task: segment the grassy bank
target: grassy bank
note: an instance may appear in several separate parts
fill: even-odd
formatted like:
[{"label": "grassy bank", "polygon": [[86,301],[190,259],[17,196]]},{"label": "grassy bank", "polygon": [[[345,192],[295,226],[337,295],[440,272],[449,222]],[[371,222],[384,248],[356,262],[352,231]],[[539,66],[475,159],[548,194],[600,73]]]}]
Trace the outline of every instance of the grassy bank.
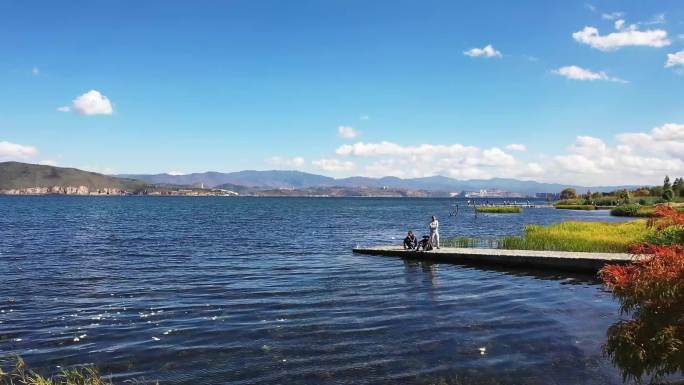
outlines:
[{"label": "grassy bank", "polygon": [[506,237],[501,240],[500,247],[506,249],[539,250],[573,251],[578,252],[627,252],[630,245],[642,241],[651,234],[652,230],[647,227],[644,219],[625,223],[588,222],[566,222],[548,226],[531,225],[526,227],[524,237]]},{"label": "grassy bank", "polygon": [[523,211],[521,207],[513,206],[493,206],[489,207],[477,207],[476,211],[482,213],[520,213]]},{"label": "grassy bank", "polygon": [[597,206],[591,205],[578,205],[562,204],[559,204],[555,205],[556,210],[557,209],[579,210],[595,210]]},{"label": "grassy bank", "polygon": [[[619,206],[611,210],[610,214],[613,216],[632,217],[639,217],[646,218],[653,217],[655,213],[657,206],[642,205],[636,204],[629,204],[625,205]],[[680,204],[671,204],[675,209],[680,212],[684,212],[684,206]]]}]

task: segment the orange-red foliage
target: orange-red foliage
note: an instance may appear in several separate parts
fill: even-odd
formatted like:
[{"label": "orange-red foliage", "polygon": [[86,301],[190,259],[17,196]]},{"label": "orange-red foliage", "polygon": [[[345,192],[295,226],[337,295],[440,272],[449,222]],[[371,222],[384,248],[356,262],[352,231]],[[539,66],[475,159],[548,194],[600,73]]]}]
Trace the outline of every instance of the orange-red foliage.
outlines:
[{"label": "orange-red foliage", "polygon": [[626,312],[632,310],[637,306],[647,308],[641,310],[664,310],[672,306],[680,306],[684,297],[684,247],[680,245],[668,246],[661,246],[643,244],[632,247],[632,252],[640,254],[648,254],[652,256],[628,265],[609,265],[602,269],[600,274],[605,283],[622,302],[622,310]]},{"label": "orange-red foliage", "polygon": [[674,207],[666,205],[658,205],[655,210],[654,216],[649,220],[649,225],[656,228],[658,230],[662,230],[670,226],[680,226],[684,225],[684,212],[677,211]]},{"label": "orange-red foliage", "polygon": [[[600,270],[600,275],[606,285],[620,301],[622,313],[632,313],[634,319],[620,321],[609,328],[605,352],[612,357],[613,361],[621,370],[625,379],[630,378],[640,380],[642,376],[650,374],[653,378],[684,371],[684,245],[679,244],[663,246],[648,244],[638,244],[631,247],[630,251],[635,254],[649,255],[649,257],[628,265],[609,265]],[[659,206],[656,210],[656,216],[648,224],[660,232],[671,226],[684,226],[684,214],[668,206]]]}]

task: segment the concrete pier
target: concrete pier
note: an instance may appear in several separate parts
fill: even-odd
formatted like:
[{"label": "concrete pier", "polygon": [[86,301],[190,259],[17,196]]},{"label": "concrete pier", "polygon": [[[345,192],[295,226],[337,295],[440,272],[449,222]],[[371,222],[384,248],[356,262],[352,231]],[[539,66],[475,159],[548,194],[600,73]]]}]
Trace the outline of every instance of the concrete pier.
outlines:
[{"label": "concrete pier", "polygon": [[479,264],[560,270],[591,272],[596,272],[607,264],[625,264],[639,259],[639,256],[623,253],[603,253],[548,251],[516,250],[472,248],[462,248],[444,247],[440,249],[425,252],[419,251],[405,250],[400,246],[373,246],[353,248],[353,252],[361,254],[390,256],[432,260],[463,264]]}]

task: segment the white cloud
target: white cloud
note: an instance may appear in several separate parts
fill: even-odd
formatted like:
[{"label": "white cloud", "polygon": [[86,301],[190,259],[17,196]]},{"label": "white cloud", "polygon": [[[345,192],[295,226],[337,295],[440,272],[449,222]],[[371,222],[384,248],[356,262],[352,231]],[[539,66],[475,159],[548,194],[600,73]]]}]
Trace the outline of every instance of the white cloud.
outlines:
[{"label": "white cloud", "polygon": [[491,43],[483,48],[473,48],[469,50],[462,52],[467,56],[473,57],[500,58],[502,57],[502,53],[494,48]]},{"label": "white cloud", "polygon": [[365,174],[369,176],[382,176],[417,177],[433,175],[445,175],[461,178],[488,178],[495,174],[496,170],[522,168],[522,164],[511,155],[496,147],[485,149],[459,144],[443,145],[423,144],[406,146],[391,142],[384,141],[377,143],[369,143],[359,142],[354,144],[339,146],[335,153],[340,156],[352,156],[360,159],[369,158],[380,158],[365,166]]},{"label": "white cloud", "polygon": [[39,151],[36,147],[32,146],[18,144],[6,141],[0,141],[0,160],[25,160],[38,155]]},{"label": "white cloud", "polygon": [[659,29],[640,31],[634,24],[627,29],[605,35],[600,35],[599,30],[595,27],[586,26],[583,30],[576,32],[572,34],[573,38],[577,41],[603,51],[613,51],[628,46],[638,46],[661,47],[667,46],[671,44],[670,40],[667,37],[667,31]]},{"label": "white cloud", "polygon": [[668,68],[678,66],[684,66],[684,50],[678,52],[670,54],[667,54],[667,60],[664,67]]},{"label": "white cloud", "polygon": [[[107,97],[96,90],[91,90],[74,99],[72,103],[73,110],[82,115],[90,116],[91,115],[111,115],[113,112],[113,106],[111,102]],[[60,107],[57,111],[65,112],[64,107]]]},{"label": "white cloud", "polygon": [[370,116],[368,115],[364,115],[366,114],[362,115],[358,118],[361,120],[369,120],[370,118]]},{"label": "white cloud", "polygon": [[74,167],[85,171],[86,171],[103,174],[106,175],[112,175],[117,174],[117,172],[114,168],[105,166],[95,165],[84,165],[82,166],[78,166]]},{"label": "white cloud", "polygon": [[640,23],[641,24],[645,25],[664,24],[667,22],[664,12],[653,16],[650,20]]},{"label": "white cloud", "polygon": [[55,109],[59,112],[70,112],[71,110],[72,109],[68,106],[62,106]]},{"label": "white cloud", "polygon": [[527,151],[527,147],[523,144],[518,144],[514,143],[506,146],[505,147],[507,150],[512,151],[517,151],[522,152]]},{"label": "white cloud", "polygon": [[40,71],[38,67],[37,66],[33,66],[32,70],[31,71],[32,75],[34,76],[38,76],[40,75]]},{"label": "white cloud", "polygon": [[600,16],[605,20],[615,20],[623,17],[624,16],[624,12],[613,12],[609,13],[604,13]]},{"label": "white cloud", "polygon": [[336,159],[319,159],[321,160],[312,161],[312,165],[321,170],[331,172],[346,172],[354,170],[356,166],[353,162],[349,161],[343,161]]},{"label": "white cloud", "polygon": [[360,134],[353,127],[349,126],[338,126],[338,133],[339,137],[347,139],[351,139],[355,138]]},{"label": "white cloud", "polygon": [[275,156],[265,160],[266,163],[272,166],[278,167],[301,168],[305,163],[304,157],[294,157],[290,158],[277,156]]},{"label": "white cloud", "polygon": [[617,144],[611,147],[600,138],[586,136],[578,136],[574,144],[568,148],[569,154],[553,156],[552,161],[552,169],[545,173],[544,178],[549,180],[582,184],[638,184],[657,183],[665,175],[684,175],[684,124],[668,123],[652,129],[648,132],[624,133],[616,135]]},{"label": "white cloud", "polygon": [[684,124],[667,123],[662,126],[653,128],[651,132],[654,139],[662,141],[676,140],[680,141],[684,141]]},{"label": "white cloud", "polygon": [[602,71],[600,72],[596,72],[574,65],[569,66],[565,66],[552,71],[552,73],[574,80],[589,81],[600,80],[624,83],[628,82],[616,77],[612,77]]},{"label": "white cloud", "polygon": [[587,3],[586,2],[585,6],[589,11],[593,12],[597,12],[597,9],[593,4]]},{"label": "white cloud", "polygon": [[[509,177],[561,183],[589,185],[650,184],[658,183],[664,175],[684,175],[684,124],[666,123],[644,132],[621,133],[615,136],[613,144],[594,136],[577,136],[565,151],[549,155],[521,153],[526,159],[518,158],[507,152],[527,150],[525,145],[516,143],[502,147],[483,148],[461,144],[426,144],[404,145],[388,141],[369,143],[359,142],[340,146],[335,150],[338,156],[355,158],[355,169],[364,175],[373,177],[392,176],[407,178],[441,175],[462,179],[473,179],[499,177]],[[338,163],[330,162],[330,169],[336,169]],[[322,170],[323,163],[313,163]]]},{"label": "white cloud", "polygon": [[623,28],[625,24],[625,20],[621,19],[614,21],[614,25],[615,29],[619,30],[623,29]]},{"label": "white cloud", "polygon": [[173,171],[168,171],[167,174],[173,176],[177,176],[186,175],[186,173],[179,171],[171,170]]},{"label": "white cloud", "polygon": [[624,133],[617,136],[618,140],[632,151],[655,156],[661,156],[665,155],[684,160],[684,124],[667,123],[661,126],[653,128],[649,133]]},{"label": "white cloud", "polygon": [[54,160],[49,159],[45,159],[38,162],[38,164],[42,165],[53,166],[57,166],[58,162]]}]

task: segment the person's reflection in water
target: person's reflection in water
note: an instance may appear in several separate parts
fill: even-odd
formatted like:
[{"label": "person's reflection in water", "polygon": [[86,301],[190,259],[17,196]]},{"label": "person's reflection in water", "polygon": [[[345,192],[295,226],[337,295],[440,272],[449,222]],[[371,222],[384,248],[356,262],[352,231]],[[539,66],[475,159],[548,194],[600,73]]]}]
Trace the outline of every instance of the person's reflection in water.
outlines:
[{"label": "person's reflection in water", "polygon": [[[430,300],[436,301],[437,299],[438,280],[437,282],[437,264],[427,261],[404,260],[405,269],[406,283],[416,288],[425,287],[429,289]],[[423,274],[424,275],[417,275],[419,267]]]}]

